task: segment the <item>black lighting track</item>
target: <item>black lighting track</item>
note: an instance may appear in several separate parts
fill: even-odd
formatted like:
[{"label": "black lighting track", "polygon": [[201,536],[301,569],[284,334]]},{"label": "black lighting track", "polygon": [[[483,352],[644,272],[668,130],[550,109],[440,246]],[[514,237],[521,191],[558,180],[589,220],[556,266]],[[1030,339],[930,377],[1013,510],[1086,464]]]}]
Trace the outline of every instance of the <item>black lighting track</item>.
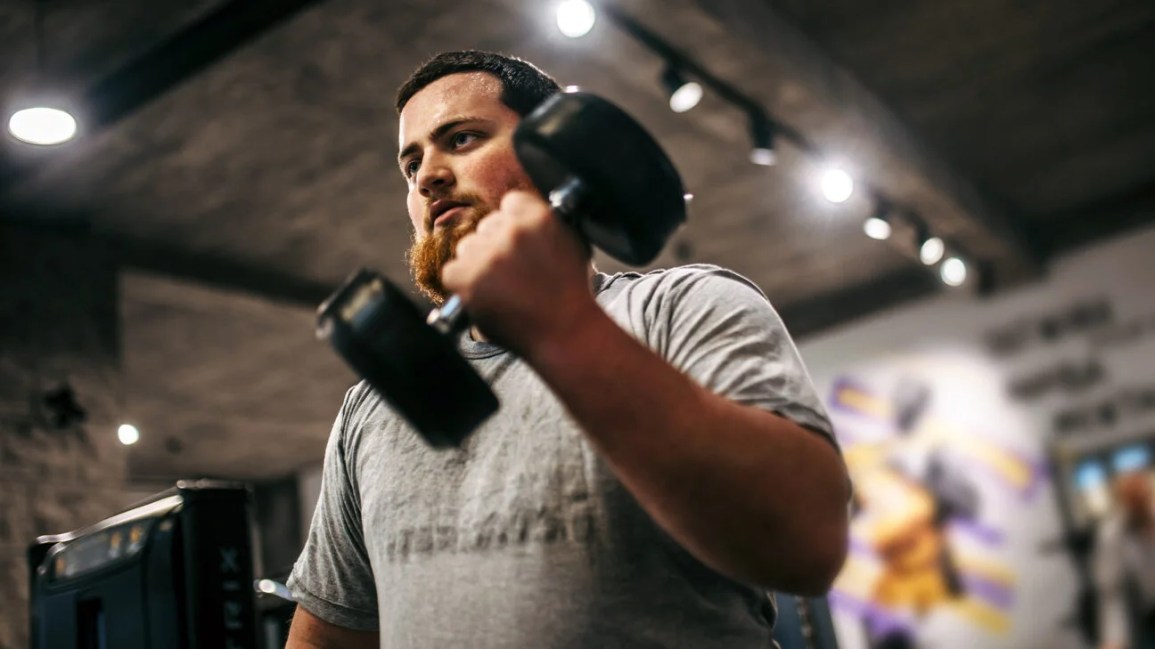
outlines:
[{"label": "black lighting track", "polygon": [[[272,28],[312,5],[319,4],[320,0],[233,0],[222,5],[137,58],[133,59],[87,89],[74,102],[84,110],[83,132],[88,136],[112,125],[162,96]],[[14,165],[9,159],[0,163],[0,197],[35,170],[35,164]]]},{"label": "black lighting track", "polygon": [[[806,155],[819,160],[823,158],[820,148],[798,131],[785,124],[767,110],[757,101],[697,63],[692,57],[673,46],[662,37],[610,2],[598,6],[616,26],[671,66],[693,77],[709,88],[719,97],[754,120],[764,120],[772,126],[775,139],[785,138]],[[946,241],[948,251],[963,258],[979,278],[975,283],[980,294],[988,294],[996,288],[992,263],[969,254],[957,240]],[[896,209],[907,223],[929,229],[929,223],[914,210],[889,197],[874,183],[856,179],[856,183],[875,205],[884,204]],[[897,288],[923,268],[895,273],[882,279],[879,285],[901,296],[903,290],[910,290],[913,296],[921,295],[935,284],[920,280],[914,281],[905,289]],[[1031,242],[1020,220],[1011,220],[1006,225],[1012,234],[1017,247],[1025,251],[1024,255],[1033,263],[1044,258],[1042,250]],[[804,305],[795,310],[795,319],[804,322],[801,328],[818,330],[825,327],[825,305],[820,303],[819,308]],[[991,228],[993,232],[998,232],[998,228]]]},{"label": "black lighting track", "polygon": [[620,9],[608,3],[599,7],[612,22],[642,45],[681,71],[690,75],[709,88],[718,96],[745,113],[752,119],[767,119],[774,125],[776,137],[783,137],[791,141],[802,151],[813,154],[818,149],[799,132],[771,116],[760,103],[740,91],[724,80],[716,76],[696,62],[693,58],[672,46],[660,36]]}]

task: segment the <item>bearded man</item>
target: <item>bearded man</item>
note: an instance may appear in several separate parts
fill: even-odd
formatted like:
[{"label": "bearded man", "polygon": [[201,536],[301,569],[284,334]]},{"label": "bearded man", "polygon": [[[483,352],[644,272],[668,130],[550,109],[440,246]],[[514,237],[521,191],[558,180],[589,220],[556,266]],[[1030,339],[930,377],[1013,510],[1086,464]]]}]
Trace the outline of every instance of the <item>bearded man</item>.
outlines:
[{"label": "bearded man", "polygon": [[433,450],[363,382],[348,391],[325,454],[321,495],[304,550],[288,582],[298,604],[288,647],[491,648],[770,647],[774,612],[769,589],[811,595],[826,592],[844,559],[847,546],[848,480],[825,413],[788,333],[761,291],[740,276],[715,266],[698,265],[647,273],[601,274],[592,268],[587,244],[552,213],[515,156],[511,138],[521,118],[560,88],[553,79],[527,62],[503,55],[472,51],[441,54],[419,68],[398,92],[400,170],[408,186],[407,206],[415,237],[409,256],[416,282],[436,303],[452,292],[461,297],[475,327],[460,343],[461,352],[493,387],[503,406],[457,449]]}]

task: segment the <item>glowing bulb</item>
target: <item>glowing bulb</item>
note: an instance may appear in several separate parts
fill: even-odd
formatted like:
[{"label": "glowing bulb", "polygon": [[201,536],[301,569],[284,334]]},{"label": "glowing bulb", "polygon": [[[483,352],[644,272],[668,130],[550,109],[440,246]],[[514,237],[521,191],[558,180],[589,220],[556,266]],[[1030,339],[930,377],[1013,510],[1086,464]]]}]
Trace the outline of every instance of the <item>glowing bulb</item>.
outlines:
[{"label": "glowing bulb", "polygon": [[841,169],[832,168],[825,171],[822,176],[821,183],[822,192],[826,199],[835,203],[842,203],[849,199],[853,192],[854,188],[854,183],[850,175]]},{"label": "glowing bulb", "polygon": [[67,111],[45,107],[35,107],[18,111],[11,116],[9,123],[9,131],[15,137],[25,142],[38,145],[49,145],[58,144],[69,140],[75,135],[77,128],[76,120]]},{"label": "glowing bulb", "polygon": [[571,38],[578,38],[587,34],[592,28],[596,21],[596,14],[592,5],[585,0],[565,0],[557,5],[557,25],[562,34]]},{"label": "glowing bulb", "polygon": [[919,251],[920,259],[925,265],[932,265],[938,262],[942,258],[945,251],[945,246],[943,240],[935,235],[927,238],[922,244]]},{"label": "glowing bulb", "polygon": [[967,275],[967,269],[965,264],[959,257],[951,257],[942,262],[940,269],[940,275],[943,282],[949,286],[955,287],[960,286],[966,281]]},{"label": "glowing bulb", "polygon": [[261,592],[265,593],[270,594],[277,592],[277,583],[269,579],[262,579],[258,581],[258,588]]},{"label": "glowing bulb", "polygon": [[751,149],[749,160],[754,164],[762,166],[772,166],[776,164],[777,160],[777,156],[775,152],[772,148],[759,147]]},{"label": "glowing bulb", "polygon": [[872,216],[864,222],[863,228],[866,235],[873,239],[880,240],[886,240],[891,236],[892,230],[891,225],[885,220],[876,216]]},{"label": "glowing bulb", "polygon": [[131,445],[136,443],[140,437],[138,429],[134,426],[129,424],[123,424],[118,429],[118,440],[124,445]]},{"label": "glowing bulb", "polygon": [[691,81],[684,84],[672,93],[669,102],[670,109],[677,113],[684,113],[695,107],[700,101],[703,95],[703,89],[701,85],[696,82]]}]

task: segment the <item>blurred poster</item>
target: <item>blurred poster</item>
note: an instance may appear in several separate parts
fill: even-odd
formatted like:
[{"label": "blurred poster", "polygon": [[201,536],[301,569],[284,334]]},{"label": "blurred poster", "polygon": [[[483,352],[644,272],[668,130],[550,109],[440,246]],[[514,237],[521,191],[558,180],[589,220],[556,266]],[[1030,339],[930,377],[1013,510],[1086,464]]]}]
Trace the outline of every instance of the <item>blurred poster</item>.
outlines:
[{"label": "blurred poster", "polygon": [[1093,619],[1093,601],[1087,597],[1085,558],[1096,521],[1108,513],[1111,477],[1123,470],[1155,470],[1155,255],[1155,227],[1056,258],[1043,279],[985,299],[954,293],[883,313],[804,342],[799,348],[830,413],[855,484],[851,553],[831,598],[840,649],[1085,649]]},{"label": "blurred poster", "polygon": [[849,559],[830,598],[835,609],[860,620],[862,643],[873,649],[902,649],[926,646],[924,628],[933,618],[937,625],[980,631],[974,638],[1008,636],[1022,573],[1007,542],[1015,522],[1029,520],[1015,511],[1029,512],[1039,501],[1046,477],[1042,458],[1009,444],[1003,436],[990,434],[972,417],[952,418],[950,410],[935,406],[943,397],[928,376],[912,373],[884,373],[878,376],[842,376],[833,382],[827,402],[855,487]]}]

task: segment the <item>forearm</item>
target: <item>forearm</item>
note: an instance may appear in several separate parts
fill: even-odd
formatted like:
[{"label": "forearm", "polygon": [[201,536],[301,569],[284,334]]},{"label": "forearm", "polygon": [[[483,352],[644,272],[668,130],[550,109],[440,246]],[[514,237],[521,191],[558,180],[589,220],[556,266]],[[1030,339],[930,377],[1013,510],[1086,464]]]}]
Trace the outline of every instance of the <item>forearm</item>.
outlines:
[{"label": "forearm", "polygon": [[1109,591],[1100,594],[1099,618],[1102,647],[1128,647],[1129,634],[1125,601],[1120,593]]},{"label": "forearm", "polygon": [[827,440],[767,411],[737,404],[703,389],[623,331],[594,305],[562,340],[527,352],[527,359],[566,406],[622,482],[657,523],[702,561],[729,576],[777,589],[807,594],[825,591],[841,564],[846,550],[847,518],[847,484],[841,459]]},{"label": "forearm", "polygon": [[379,646],[378,633],[348,629],[334,625],[314,615],[302,606],[298,606],[293,617],[285,649],[375,649]]},{"label": "forearm", "polygon": [[1098,610],[1099,634],[1102,647],[1127,647],[1130,643],[1130,630],[1128,620],[1126,588],[1126,573],[1123,561],[1124,551],[1121,540],[1122,529],[1117,526],[1118,521],[1108,518],[1101,525],[1097,532],[1094,551],[1091,557],[1092,576],[1098,602]]},{"label": "forearm", "polygon": [[1101,647],[1125,647],[1129,645],[1130,635],[1125,594],[1117,581],[1107,584],[1100,584],[1098,588],[1099,607],[1098,607]]}]

